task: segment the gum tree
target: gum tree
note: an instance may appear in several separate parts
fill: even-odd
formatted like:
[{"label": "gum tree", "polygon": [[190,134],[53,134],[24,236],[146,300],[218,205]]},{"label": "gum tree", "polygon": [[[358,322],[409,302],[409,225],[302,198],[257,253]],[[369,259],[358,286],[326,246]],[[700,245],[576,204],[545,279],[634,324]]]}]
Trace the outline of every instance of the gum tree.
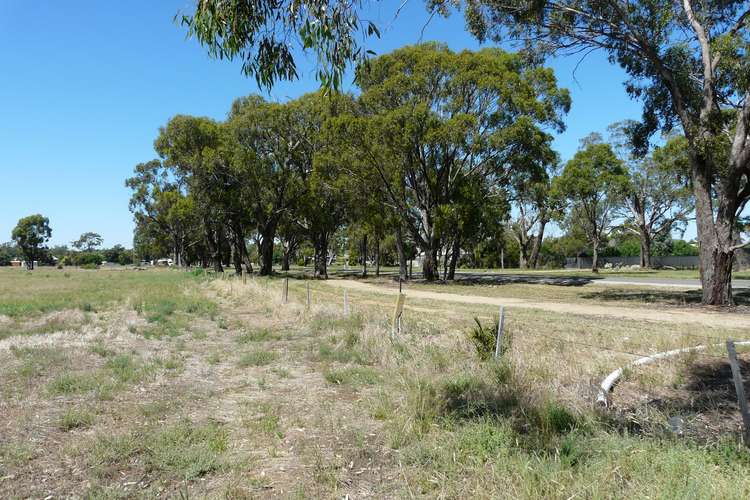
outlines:
[{"label": "gum tree", "polygon": [[610,140],[627,170],[628,181],[621,212],[624,219],[622,229],[639,237],[640,243],[640,266],[647,268],[651,268],[652,245],[656,239],[669,237],[673,229],[685,229],[689,215],[693,210],[692,196],[688,184],[688,165],[684,137],[678,136],[670,138],[666,144],[655,148],[646,156],[638,155],[627,133],[628,126],[633,126],[633,122],[623,122],[610,126]]},{"label": "gum tree", "polygon": [[349,120],[346,133],[356,158],[357,176],[382,190],[387,204],[399,218],[413,240],[424,253],[423,273],[426,280],[438,279],[438,253],[443,239],[440,230],[441,219],[449,205],[459,202],[462,186],[469,185],[474,178],[490,184],[493,195],[507,183],[515,158],[532,153],[540,144],[547,144],[551,138],[543,129],[563,130],[562,115],[569,109],[570,101],[567,90],[558,88],[552,71],[535,65],[527,59],[495,49],[455,53],[442,45],[433,43],[406,47],[372,60],[357,71],[357,82],[362,90],[360,101],[362,115]]},{"label": "gum tree", "polygon": [[750,198],[750,7],[745,0],[718,1],[670,0],[631,1],[615,0],[472,0],[462,2],[436,0],[437,4],[464,3],[470,30],[481,39],[500,41],[515,40],[535,54],[569,54],[603,50],[611,62],[622,67],[631,77],[626,83],[626,92],[644,102],[643,121],[636,134],[641,146],[645,146],[649,136],[660,128],[666,132],[678,128],[685,134],[694,197],[704,304],[729,305],[733,303],[731,281],[734,252],[740,246],[734,231],[735,222]]},{"label": "gum tree", "polygon": [[39,214],[35,214],[20,219],[11,234],[12,239],[21,251],[26,262],[27,269],[34,270],[34,262],[41,257],[45,248],[45,244],[51,236],[52,231],[49,225],[49,219]]},{"label": "gum tree", "polygon": [[555,188],[568,201],[568,224],[580,228],[585,235],[592,250],[592,272],[598,272],[598,262],[599,248],[614,226],[614,222],[618,207],[627,188],[627,175],[622,163],[615,154],[609,144],[593,141],[582,144],[582,146],[572,159],[567,162],[561,174],[556,180]]}]

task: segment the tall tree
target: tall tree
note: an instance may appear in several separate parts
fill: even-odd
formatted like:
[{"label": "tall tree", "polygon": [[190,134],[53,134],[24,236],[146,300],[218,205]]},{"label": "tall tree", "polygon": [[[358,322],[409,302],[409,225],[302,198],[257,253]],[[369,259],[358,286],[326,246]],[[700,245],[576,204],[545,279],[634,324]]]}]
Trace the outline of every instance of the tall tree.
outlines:
[{"label": "tall tree", "polygon": [[223,273],[224,250],[228,248],[227,243],[230,236],[230,227],[226,222],[236,215],[239,208],[236,200],[240,184],[229,163],[229,154],[226,142],[226,134],[223,124],[207,118],[182,115],[176,115],[162,128],[155,142],[155,149],[162,159],[162,165],[168,169],[177,183],[189,192],[192,197],[196,212],[200,215],[205,239],[215,271]]},{"label": "tall tree", "polygon": [[103,241],[102,237],[98,233],[92,232],[87,232],[82,234],[79,238],[71,243],[73,247],[80,251],[90,252],[96,249],[102,245]]},{"label": "tall tree", "polygon": [[636,124],[632,122],[622,122],[610,126],[610,139],[618,155],[627,169],[628,183],[623,205],[624,229],[638,236],[640,241],[640,266],[647,268],[651,268],[652,244],[657,238],[670,236],[673,229],[684,229],[693,206],[688,180],[687,157],[682,136],[674,137],[663,147],[658,147],[650,154],[644,157],[638,154],[628,134],[629,129]]},{"label": "tall tree", "polygon": [[[188,252],[190,248],[198,245],[203,239],[199,217],[196,211],[193,199],[167,171],[159,160],[153,160],[149,162],[138,164],[134,170],[134,176],[126,180],[125,184],[132,190],[129,206],[134,215],[139,234],[142,250],[146,241],[151,241],[150,250],[145,252],[150,257],[162,257],[171,253],[176,266],[189,264]],[[158,249],[155,239],[167,239],[168,252],[162,253],[165,249]]]},{"label": "tall tree", "polygon": [[[733,229],[735,221],[750,199],[750,16],[750,7],[745,1],[641,0],[626,2],[619,0],[544,0],[532,2],[525,0],[471,0],[466,2],[468,25],[480,39],[521,41],[526,48],[541,54],[578,53],[604,49],[612,62],[621,66],[630,76],[626,86],[627,93],[644,102],[643,122],[638,132],[641,146],[645,146],[648,137],[658,129],[670,131],[679,125],[686,139],[694,197],[699,246],[703,304],[732,304],[731,277],[734,253],[740,244]],[[437,0],[445,5],[453,0]]]},{"label": "tall tree", "polygon": [[518,162],[524,162],[524,166],[516,165],[512,174],[510,186],[510,197],[515,209],[515,215],[510,222],[510,229],[519,246],[519,267],[524,268],[536,269],[538,263],[539,255],[546,228],[550,221],[558,215],[560,200],[553,189],[553,180],[559,159],[556,153],[547,144],[537,149],[537,156],[530,154],[519,157]]},{"label": "tall tree", "polygon": [[257,231],[261,275],[270,275],[273,271],[273,252],[279,226],[285,215],[296,201],[301,189],[301,181],[295,163],[296,155],[300,154],[302,140],[290,104],[267,103],[260,96],[251,96],[234,101],[227,124],[233,175],[242,187],[244,206],[249,212]]},{"label": "tall tree", "polygon": [[541,128],[563,130],[561,117],[568,109],[570,100],[566,90],[557,88],[553,71],[530,64],[527,59],[495,49],[456,53],[439,44],[424,44],[405,48],[377,58],[358,70],[357,81],[362,89],[361,103],[365,116],[353,119],[348,125],[348,136],[365,172],[363,179],[377,178],[388,204],[401,219],[403,226],[424,253],[423,273],[426,280],[436,280],[441,239],[438,228],[441,207],[452,203],[460,194],[458,187],[466,178],[477,177],[492,184],[506,184],[512,158],[551,139]]},{"label": "tall tree", "polygon": [[27,269],[34,270],[34,262],[42,256],[45,248],[45,244],[51,236],[52,231],[49,225],[49,219],[39,214],[35,214],[20,219],[12,232],[11,237],[23,254],[26,263]]},{"label": "tall tree", "polygon": [[613,228],[616,212],[627,187],[627,176],[621,161],[616,156],[609,144],[594,140],[585,142],[573,158],[567,162],[561,174],[557,179],[555,188],[567,199],[569,209],[568,216],[568,224],[578,226],[584,232],[592,250],[592,271],[598,272],[598,258],[601,244]]},{"label": "tall tree", "polygon": [[294,151],[293,165],[301,182],[294,213],[298,222],[304,229],[315,250],[315,278],[327,279],[330,241],[336,231],[346,223],[351,206],[352,181],[346,174],[340,153],[341,144],[344,138],[339,135],[341,131],[331,123],[338,115],[354,113],[354,103],[351,96],[334,92],[325,95],[321,92],[307,94],[288,104],[294,133],[300,145]]}]

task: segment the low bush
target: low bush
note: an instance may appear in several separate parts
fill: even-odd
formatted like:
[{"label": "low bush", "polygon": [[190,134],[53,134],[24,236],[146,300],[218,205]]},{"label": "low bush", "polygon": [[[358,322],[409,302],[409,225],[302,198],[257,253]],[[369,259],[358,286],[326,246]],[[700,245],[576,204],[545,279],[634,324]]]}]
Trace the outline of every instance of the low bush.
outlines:
[{"label": "low bush", "polygon": [[[484,326],[476,316],[474,319],[476,325],[469,330],[467,334],[468,338],[474,346],[478,355],[481,360],[488,360],[494,357],[496,348],[499,318],[495,318],[492,324],[488,326]],[[502,355],[510,350],[512,343],[512,333],[506,328],[504,328],[502,342],[498,353]]]}]

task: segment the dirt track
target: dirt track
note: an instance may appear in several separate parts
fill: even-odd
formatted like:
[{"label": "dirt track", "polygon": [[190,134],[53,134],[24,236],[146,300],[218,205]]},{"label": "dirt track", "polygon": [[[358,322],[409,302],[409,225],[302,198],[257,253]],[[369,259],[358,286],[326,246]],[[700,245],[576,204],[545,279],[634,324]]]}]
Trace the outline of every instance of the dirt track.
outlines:
[{"label": "dirt track", "polygon": [[[403,290],[407,297],[467,304],[494,305],[515,308],[538,309],[558,313],[608,317],[639,320],[680,323],[696,323],[708,326],[730,328],[743,328],[748,326],[750,318],[746,315],[719,311],[697,311],[693,309],[660,309],[655,306],[651,308],[632,308],[593,304],[555,302],[503,297],[492,297],[436,292],[411,288]],[[353,280],[330,280],[325,282],[331,286],[381,294],[394,295],[398,293],[396,289],[384,287]]]}]

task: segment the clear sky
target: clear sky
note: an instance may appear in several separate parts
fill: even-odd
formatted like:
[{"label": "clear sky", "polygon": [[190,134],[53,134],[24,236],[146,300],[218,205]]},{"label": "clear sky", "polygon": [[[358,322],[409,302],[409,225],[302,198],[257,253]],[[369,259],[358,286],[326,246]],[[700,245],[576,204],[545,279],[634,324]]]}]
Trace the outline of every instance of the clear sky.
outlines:
[{"label": "clear sky", "polygon": [[[243,77],[238,63],[211,60],[195,41],[185,39],[185,30],[173,21],[177,11],[189,12],[195,0],[130,0],[125,2],[37,0],[0,0],[0,242],[8,240],[18,218],[38,212],[48,216],[53,230],[52,244],[67,244],[86,230],[102,234],[105,246],[132,244],[133,216],[128,210],[129,191],[123,185],[137,163],[154,159],[153,143],[159,128],[174,114],[191,114],[223,119],[235,97],[259,92],[254,80]],[[573,105],[567,119],[567,131],[556,138],[555,145],[564,161],[574,155],[579,139],[594,131],[604,132],[610,123],[640,116],[641,106],[627,97],[623,88],[624,72],[608,63],[603,54],[591,54],[574,73],[578,58],[567,58],[550,61],[561,85],[571,90]],[[401,0],[381,0],[368,15],[382,28],[382,39],[370,41],[368,47],[380,55],[403,45],[432,40],[443,41],[455,50],[480,47],[465,31],[460,15],[447,20],[435,18],[421,31],[428,19],[421,0],[411,0],[395,21],[392,16]],[[311,60],[303,61],[300,81],[279,83],[266,98],[283,101],[317,88]]]}]

